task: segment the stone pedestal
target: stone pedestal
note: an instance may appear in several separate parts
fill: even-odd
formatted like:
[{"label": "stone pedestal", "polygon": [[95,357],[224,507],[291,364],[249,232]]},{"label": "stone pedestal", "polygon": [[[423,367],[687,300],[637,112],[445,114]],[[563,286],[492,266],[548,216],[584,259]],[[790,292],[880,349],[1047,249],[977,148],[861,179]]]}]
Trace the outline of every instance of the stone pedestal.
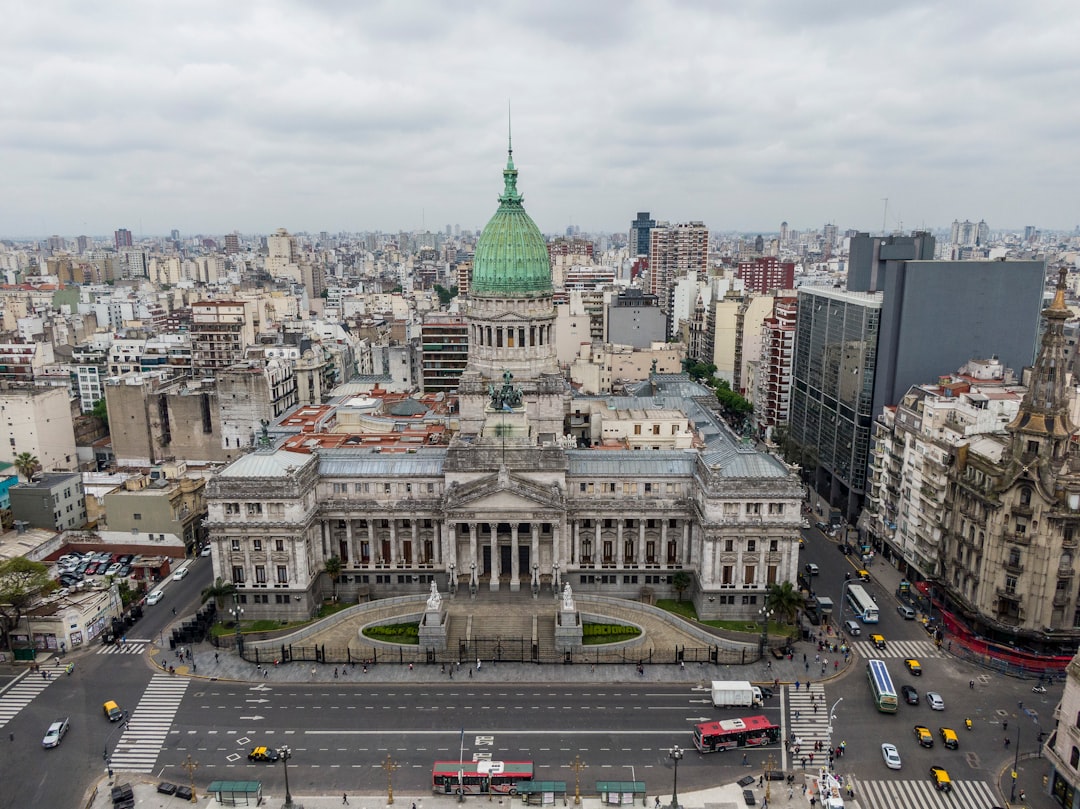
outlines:
[{"label": "stone pedestal", "polygon": [[429,609],[424,614],[419,624],[418,633],[419,646],[423,649],[432,649],[436,651],[445,651],[447,647],[447,618],[445,610],[433,610]]},{"label": "stone pedestal", "polygon": [[561,609],[557,616],[555,631],[555,647],[557,651],[564,652],[579,649],[582,645],[583,631],[581,622],[580,613],[575,610]]}]

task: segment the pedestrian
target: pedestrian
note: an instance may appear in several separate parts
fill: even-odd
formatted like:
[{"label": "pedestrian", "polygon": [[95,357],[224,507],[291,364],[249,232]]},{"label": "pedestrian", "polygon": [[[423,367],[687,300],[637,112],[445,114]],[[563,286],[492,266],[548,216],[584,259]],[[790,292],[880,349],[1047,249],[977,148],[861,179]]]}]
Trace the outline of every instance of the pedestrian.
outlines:
[{"label": "pedestrian", "polygon": [[826,668],[827,664],[823,662],[821,665],[821,673],[823,677],[827,669]]},{"label": "pedestrian", "polygon": [[216,651],[214,655],[215,659],[215,660],[216,665],[219,661],[219,653],[217,652]]},{"label": "pedestrian", "polygon": [[263,671],[263,675],[264,679],[267,679],[268,677],[268,669],[264,669]]},{"label": "pedestrian", "polygon": [[417,809],[416,803],[414,802],[413,801],[411,808],[412,809]]},{"label": "pedestrian", "polygon": [[801,765],[804,770],[807,764],[807,759],[804,755],[802,758],[801,756]]},{"label": "pedestrian", "polygon": [[316,674],[316,667],[313,666],[310,671],[311,676],[314,677]]},{"label": "pedestrian", "polygon": [[659,809],[660,805],[660,800],[659,796],[656,796],[654,805],[655,809]]},{"label": "pedestrian", "polygon": [[839,661],[840,660],[835,660],[834,663],[834,671],[838,671]]},{"label": "pedestrian", "polygon": [[973,690],[974,688],[974,680],[969,680],[969,689]]},{"label": "pedestrian", "polygon": [[343,793],[343,797],[342,802],[343,805],[348,805],[349,803],[347,796],[347,793]]},{"label": "pedestrian", "polygon": [[814,715],[815,713],[816,715],[818,706],[817,703],[813,703],[813,706],[812,704]]},{"label": "pedestrian", "polygon": [[176,609],[174,606],[171,611],[172,611],[172,615],[174,615],[175,616],[177,614]]},{"label": "pedestrian", "polygon": [[807,786],[805,782],[802,785],[802,794],[805,795],[807,791]]},{"label": "pedestrian", "polygon": [[473,672],[471,668],[468,671],[468,675],[470,679],[473,677]]},{"label": "pedestrian", "polygon": [[1022,803],[1026,800],[1026,795],[1025,790],[1021,789],[1019,792],[1019,798]]},{"label": "pedestrian", "polygon": [[444,674],[446,673],[446,667],[445,663],[442,663],[441,666],[440,672]]},{"label": "pedestrian", "polygon": [[798,680],[796,680],[795,684],[795,688],[797,692],[800,690],[800,681]]},{"label": "pedestrian", "polygon": [[411,673],[413,670],[413,663],[410,662],[408,666],[408,669]]},{"label": "pedestrian", "polygon": [[478,672],[481,668],[481,660],[478,656],[476,663],[476,669]]},{"label": "pedestrian", "polygon": [[1003,725],[1003,731],[1007,731],[1008,729],[1008,722],[1007,720],[1003,720],[1002,727]]},{"label": "pedestrian", "polygon": [[820,654],[816,654],[815,657],[815,663],[821,662],[820,661],[821,657]]},{"label": "pedestrian", "polygon": [[333,676],[336,680],[339,676],[338,668],[336,666],[333,671]]},{"label": "pedestrian", "polygon": [[789,801],[793,799],[793,787],[789,787]]},{"label": "pedestrian", "polygon": [[809,663],[804,660],[804,667],[805,671],[808,671],[809,669]]},{"label": "pedestrian", "polygon": [[799,722],[800,718],[801,712],[797,709],[795,712],[795,720]]},{"label": "pedestrian", "polygon": [[1004,739],[1004,746],[1007,750],[1010,746],[1010,740],[1007,736]]},{"label": "pedestrian", "polygon": [[811,753],[809,755],[809,762],[811,766],[813,765],[814,755],[815,754]]},{"label": "pedestrian", "polygon": [[759,778],[758,784],[759,788],[763,786],[764,784],[764,775],[760,775]]},{"label": "pedestrian", "polygon": [[772,665],[771,662],[771,660],[768,660],[767,663],[767,669],[770,670]]},{"label": "pedestrian", "polygon": [[[452,667],[449,672],[449,679],[453,679],[454,671]],[[365,668],[365,674],[366,672],[366,666]]]},{"label": "pedestrian", "polygon": [[742,762],[743,766],[749,766],[748,757],[747,753],[744,752],[742,758]]},{"label": "pedestrian", "polygon": [[806,653],[803,653],[803,662],[806,663],[807,661],[807,657]]}]

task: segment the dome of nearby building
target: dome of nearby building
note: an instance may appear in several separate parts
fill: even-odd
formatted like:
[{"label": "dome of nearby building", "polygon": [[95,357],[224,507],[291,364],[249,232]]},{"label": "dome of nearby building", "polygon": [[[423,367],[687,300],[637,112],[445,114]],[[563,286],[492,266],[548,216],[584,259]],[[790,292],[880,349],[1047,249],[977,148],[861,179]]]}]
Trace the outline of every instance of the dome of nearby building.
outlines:
[{"label": "dome of nearby building", "polygon": [[551,270],[545,241],[537,226],[524,210],[522,196],[516,188],[517,174],[510,148],[504,175],[504,190],[499,199],[499,208],[482,232],[475,249],[473,273],[469,292],[470,296],[503,297],[535,297],[552,294]]}]

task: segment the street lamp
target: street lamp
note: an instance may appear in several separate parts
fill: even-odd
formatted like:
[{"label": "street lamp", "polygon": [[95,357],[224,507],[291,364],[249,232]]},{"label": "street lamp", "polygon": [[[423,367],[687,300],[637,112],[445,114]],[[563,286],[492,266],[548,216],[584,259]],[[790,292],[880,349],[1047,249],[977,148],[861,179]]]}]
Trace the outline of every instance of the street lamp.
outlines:
[{"label": "street lamp", "polygon": [[451,595],[455,594],[457,585],[455,571],[456,571],[456,567],[454,563],[450,563],[449,568],[450,573],[449,584],[448,588],[451,594]]},{"label": "street lamp", "polygon": [[470,562],[470,596],[474,598],[478,588],[476,578],[476,562]]},{"label": "street lamp", "polygon": [[763,606],[758,612],[761,617],[762,623],[762,629],[759,647],[759,655],[764,656],[768,640],[767,639],[768,625],[770,618],[774,615],[774,611]]},{"label": "street lamp", "polygon": [[553,593],[557,598],[559,581],[559,564],[557,561],[552,564],[552,589]]},{"label": "street lamp", "polygon": [[293,804],[288,777],[288,761],[292,756],[292,751],[287,745],[279,748],[279,753],[283,763],[285,778],[285,806],[290,808]]},{"label": "street lamp", "polygon": [[771,753],[770,752],[763,766],[763,771],[765,783],[765,798],[766,804],[770,799],[771,775],[775,767],[775,763]]},{"label": "street lamp", "polygon": [[843,701],[843,697],[839,697],[829,710],[828,717],[827,735],[828,739],[828,753],[833,750],[832,742],[833,734],[833,723],[836,718],[835,712],[839,704]]},{"label": "street lamp", "polygon": [[534,563],[532,566],[533,577],[532,584],[532,591],[534,599],[538,597],[540,586],[540,582],[538,573],[539,567],[538,563]]},{"label": "street lamp", "polygon": [[673,793],[671,805],[671,809],[679,809],[677,793],[677,774],[679,761],[684,757],[684,751],[677,745],[669,750],[669,758],[674,762],[673,789]]},{"label": "street lamp", "polygon": [[243,641],[241,631],[241,620],[244,610],[239,605],[236,594],[234,592],[234,605],[229,611],[235,623],[236,633],[236,645],[238,654],[243,654]]}]

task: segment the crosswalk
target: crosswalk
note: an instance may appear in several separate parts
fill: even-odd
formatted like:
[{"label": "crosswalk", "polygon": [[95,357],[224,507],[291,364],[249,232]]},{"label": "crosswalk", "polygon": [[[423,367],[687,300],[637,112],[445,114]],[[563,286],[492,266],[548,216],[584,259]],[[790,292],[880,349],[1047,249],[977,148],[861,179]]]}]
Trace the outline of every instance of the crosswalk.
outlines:
[{"label": "crosswalk", "polygon": [[910,809],[915,806],[924,809],[983,809],[998,804],[990,785],[986,782],[957,780],[952,782],[953,788],[950,793],[939,792],[928,778],[918,780],[880,781],[856,781],[854,785],[855,800],[862,809]]},{"label": "crosswalk", "polygon": [[46,680],[39,674],[30,672],[4,693],[0,698],[0,728],[2,728],[39,694],[63,675],[63,669],[59,668],[47,667],[46,670],[50,677]]},{"label": "crosswalk", "polygon": [[122,654],[137,655],[142,653],[151,642],[147,640],[129,640],[125,642],[101,646],[96,652],[97,655],[113,655]]},{"label": "crosswalk", "polygon": [[822,750],[814,754],[813,762],[827,761],[828,730],[827,712],[829,707],[825,701],[824,686],[819,683],[813,683],[807,688],[804,684],[798,691],[792,686],[786,688],[788,707],[789,733],[799,743],[799,754],[792,753],[794,762],[805,756],[811,764],[810,754],[814,752],[815,742],[822,741]]},{"label": "crosswalk", "polygon": [[130,719],[109,759],[111,769],[139,773],[151,773],[190,681],[188,678],[155,673],[131,715]]},{"label": "crosswalk", "polygon": [[885,649],[877,649],[873,643],[868,641],[853,641],[850,645],[857,654],[864,658],[935,658],[943,656],[933,641],[925,640],[906,641],[902,640],[887,640]]}]

